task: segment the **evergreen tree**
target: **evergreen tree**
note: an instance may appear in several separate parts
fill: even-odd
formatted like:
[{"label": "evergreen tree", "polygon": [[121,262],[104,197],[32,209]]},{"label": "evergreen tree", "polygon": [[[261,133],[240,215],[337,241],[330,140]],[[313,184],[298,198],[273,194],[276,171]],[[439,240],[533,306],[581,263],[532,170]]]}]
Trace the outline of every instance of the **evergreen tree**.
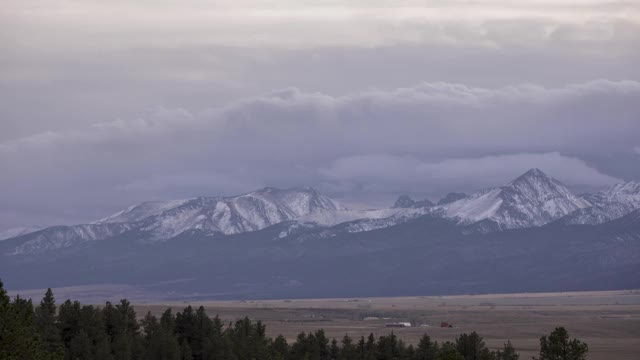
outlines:
[{"label": "evergreen tree", "polygon": [[314,333],[307,335],[303,332],[299,334],[296,341],[291,348],[291,358],[294,359],[322,360],[326,360],[330,359],[329,341],[326,337],[323,330],[319,330]]},{"label": "evergreen tree", "polygon": [[314,335],[315,343],[313,343],[314,351],[318,359],[323,360],[330,360],[330,353],[329,340],[326,336],[324,330],[320,329],[315,332]]},{"label": "evergreen tree", "polygon": [[425,333],[420,340],[415,352],[414,360],[435,360],[438,352],[438,346],[437,342],[432,342],[431,338]]},{"label": "evergreen tree", "polygon": [[149,312],[142,321],[142,326],[144,333],[144,358],[150,360],[180,360],[180,348],[172,330],[165,327]]},{"label": "evergreen tree", "polygon": [[71,343],[79,333],[82,327],[81,324],[81,307],[80,303],[76,301],[67,300],[59,306],[58,323],[61,338],[65,351],[65,358],[70,359],[70,349]]},{"label": "evergreen tree", "polygon": [[340,359],[343,360],[358,359],[358,349],[353,343],[353,339],[347,335],[345,335],[342,340],[341,343]]},{"label": "evergreen tree", "polygon": [[206,354],[205,359],[221,359],[225,357],[225,353],[229,351],[227,344],[223,336],[223,326],[222,322],[217,315],[211,322],[211,327],[210,332],[205,342],[205,352]]},{"label": "evergreen tree", "polygon": [[95,360],[113,360],[113,357],[111,353],[111,349],[110,344],[106,336],[106,333],[104,333],[105,336],[99,342],[95,344]]},{"label": "evergreen tree", "polygon": [[461,355],[467,360],[485,360],[486,358],[491,356],[486,348],[483,339],[475,331],[470,334],[463,333],[455,340],[456,348]]},{"label": "evergreen tree", "polygon": [[[266,336],[266,326],[259,321],[255,323],[246,317],[231,324],[225,329],[219,317],[209,318],[202,306],[195,311],[189,306],[174,316],[169,308],[159,318],[149,313],[139,322],[131,305],[126,299],[114,306],[108,301],[102,309],[67,300],[60,305],[56,316],[55,299],[50,288],[35,310],[30,300],[17,297],[11,302],[0,281],[0,359],[15,360],[80,360],[84,359],[99,360],[245,360],[474,360],[518,360],[519,356],[509,341],[499,351],[490,351],[477,333],[461,334],[454,343],[446,342],[440,346],[425,334],[417,346],[407,346],[392,332],[376,339],[372,332],[367,338],[361,337],[357,344],[346,334],[340,342],[335,339],[329,340],[322,329],[309,334],[301,333],[290,346],[281,334],[273,340]],[[541,338],[540,360],[585,360],[588,346],[576,339],[571,339],[564,328],[556,328],[550,335]]]},{"label": "evergreen tree", "polygon": [[540,355],[536,360],[585,360],[588,352],[588,347],[586,343],[584,343],[577,339],[570,339],[567,330],[563,327],[559,327],[554,329],[550,335],[541,337],[540,342]]},{"label": "evergreen tree", "polygon": [[51,288],[48,288],[43,299],[35,310],[35,326],[45,350],[53,354],[57,354],[61,356],[63,353],[62,343],[59,330],[56,321],[56,309],[55,300]]},{"label": "evergreen tree", "polygon": [[67,354],[67,359],[80,360],[93,360],[93,348],[91,340],[87,334],[83,329],[80,329],[76,335],[70,340],[68,349]]},{"label": "evergreen tree", "polygon": [[331,360],[338,360],[340,356],[340,349],[337,341],[334,337],[331,342],[329,354]]},{"label": "evergreen tree", "polygon": [[29,300],[23,299],[18,296],[11,302],[8,297],[0,280],[0,359],[6,360],[39,359],[60,359],[56,354],[48,353],[40,341],[35,328],[33,303]]},{"label": "evergreen tree", "polygon": [[141,357],[144,350],[144,347],[139,336],[139,326],[134,309],[126,299],[123,299],[115,306],[107,302],[103,310],[103,318],[113,357],[119,360],[131,360]]},{"label": "evergreen tree", "polygon": [[361,360],[365,359],[367,351],[366,341],[365,340],[364,336],[361,336],[361,337],[357,344],[357,355],[358,353],[357,359]]},{"label": "evergreen tree", "polygon": [[288,359],[289,347],[286,340],[282,335],[278,335],[271,345],[271,358],[274,360],[284,360]]},{"label": "evergreen tree", "polygon": [[377,350],[376,341],[374,336],[373,333],[370,333],[365,344],[364,343],[364,348],[363,359],[366,360],[372,360],[377,359]]},{"label": "evergreen tree", "polygon": [[175,323],[175,332],[182,350],[183,357],[185,356],[185,352],[187,348],[184,344],[188,345],[188,352],[191,357],[193,350],[192,345],[195,341],[195,324],[196,320],[195,318],[195,314],[191,306],[187,306],[183,311],[176,314]]},{"label": "evergreen tree", "polygon": [[403,359],[410,360],[414,360],[416,357],[416,350],[414,346],[413,345],[409,345],[404,353]]},{"label": "evergreen tree", "polygon": [[211,320],[207,315],[204,307],[200,306],[196,312],[192,319],[192,331],[190,345],[192,352],[193,360],[201,360],[205,359],[206,352],[205,345],[209,346],[209,338],[212,332],[213,325]]},{"label": "evergreen tree", "polygon": [[497,351],[496,355],[496,359],[499,360],[518,360],[519,358],[519,354],[517,354],[514,348],[510,342],[509,340],[504,346],[502,350]]},{"label": "evergreen tree", "polygon": [[193,358],[191,349],[188,343],[189,342],[183,341],[180,348],[180,352],[181,356],[180,355],[180,360],[192,360]]},{"label": "evergreen tree", "polygon": [[393,332],[389,335],[380,337],[377,342],[377,359],[382,360],[387,360],[402,359],[404,355],[405,348],[403,343],[397,339],[397,337]]},{"label": "evergreen tree", "polygon": [[464,356],[457,350],[457,345],[450,342],[444,342],[440,348],[438,353],[437,360],[465,360]]},{"label": "evergreen tree", "polygon": [[5,289],[4,289],[2,281],[0,279],[0,358],[4,358],[11,359],[14,355],[10,351],[9,347],[12,343],[13,339],[13,331],[15,331],[14,326],[10,299]]},{"label": "evergreen tree", "polygon": [[108,339],[105,329],[104,321],[102,311],[98,308],[91,305],[83,306],[80,310],[80,320],[82,328],[87,334],[92,344],[92,350],[95,359],[102,358],[110,358],[103,354],[106,350],[110,350]]}]

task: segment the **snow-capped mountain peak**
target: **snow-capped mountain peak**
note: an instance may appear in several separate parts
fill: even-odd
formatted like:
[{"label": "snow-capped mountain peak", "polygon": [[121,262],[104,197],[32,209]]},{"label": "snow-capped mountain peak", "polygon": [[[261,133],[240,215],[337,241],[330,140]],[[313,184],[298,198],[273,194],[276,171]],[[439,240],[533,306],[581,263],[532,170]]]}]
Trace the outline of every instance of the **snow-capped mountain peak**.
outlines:
[{"label": "snow-capped mountain peak", "polygon": [[621,183],[613,185],[597,194],[596,195],[599,201],[616,202],[620,202],[640,205],[640,182],[632,181],[628,181],[630,182]]},{"label": "snow-capped mountain peak", "polygon": [[470,224],[484,220],[489,220],[497,223],[500,228],[518,228],[540,226],[566,215],[576,210],[590,206],[589,202],[575,195],[560,182],[538,169],[531,169],[514,180],[498,188],[485,190],[453,202],[439,206],[444,210],[447,217],[456,218],[462,223]]},{"label": "snow-capped mountain peak", "polygon": [[[259,230],[281,222],[294,220],[314,214],[343,209],[340,205],[332,199],[321,194],[315,189],[307,188],[279,189],[272,187],[267,187],[237,196],[217,197],[200,197],[192,199],[164,203],[150,207],[149,216],[139,221],[143,224],[138,229],[151,233],[151,239],[168,239],[190,230],[197,230],[209,233],[238,234],[243,232]],[[119,214],[116,218],[123,217]]]},{"label": "snow-capped mountain peak", "polygon": [[333,226],[340,224],[336,231],[359,232],[397,225],[425,215],[447,218],[465,226],[473,225],[471,230],[465,227],[464,231],[490,231],[541,226],[556,220],[568,224],[597,224],[622,217],[640,208],[640,182],[631,182],[614,185],[598,193],[581,196],[576,196],[559,181],[537,169],[532,169],[502,186],[479,191],[473,194],[450,193],[436,205],[428,200],[416,201],[407,196],[401,196],[393,207],[380,209],[358,210],[345,209],[337,202],[314,189],[306,187],[287,189],[268,187],[236,196],[198,197],[184,200],[143,202],[89,224],[70,226],[56,226],[33,232],[19,230],[10,241],[3,242],[7,254],[27,254],[62,248],[89,241],[105,241],[117,237],[143,242],[167,241],[183,234],[194,236],[228,235],[260,230],[282,223],[308,228],[323,227],[329,235]]},{"label": "snow-capped mountain peak", "polygon": [[159,214],[166,210],[170,209],[183,204],[189,200],[175,200],[173,201],[149,201],[134,205],[131,206],[114,214],[96,221],[93,223],[96,224],[115,223],[134,222]]},{"label": "snow-capped mountain peak", "polygon": [[411,198],[407,195],[401,195],[396,201],[392,207],[394,209],[405,209],[412,208],[416,209],[421,208],[430,207],[434,205],[434,203],[427,199],[416,201]]},{"label": "snow-capped mountain peak", "polygon": [[562,219],[567,224],[586,224],[593,225],[602,223],[622,217],[640,208],[640,182],[632,181],[616,184],[594,194],[587,194],[582,197],[594,205],[575,212]]},{"label": "snow-capped mountain peak", "polygon": [[259,230],[282,222],[322,215],[325,212],[333,212],[344,210],[337,202],[311,188],[280,189],[269,187],[236,196],[220,197],[200,197],[183,200],[146,202],[131,206],[112,215],[89,224],[81,225],[51,227],[32,234],[23,235],[24,241],[13,250],[14,254],[31,253],[71,246],[80,242],[104,240],[131,231],[135,231],[137,239],[144,242],[162,241],[170,239],[189,231],[197,231],[211,235],[216,233],[233,234]]},{"label": "snow-capped mountain peak", "polygon": [[416,202],[407,195],[400,195],[392,207],[393,208],[411,208],[415,203]]}]

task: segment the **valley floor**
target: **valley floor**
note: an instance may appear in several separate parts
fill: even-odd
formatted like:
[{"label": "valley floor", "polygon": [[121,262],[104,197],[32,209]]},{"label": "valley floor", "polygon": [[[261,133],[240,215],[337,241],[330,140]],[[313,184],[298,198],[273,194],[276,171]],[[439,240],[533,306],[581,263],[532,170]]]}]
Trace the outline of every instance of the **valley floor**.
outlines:
[{"label": "valley floor", "polygon": [[[300,331],[310,332],[322,327],[330,337],[340,338],[346,334],[355,337],[365,336],[372,332],[377,335],[387,334],[393,331],[406,342],[415,343],[424,332],[438,341],[451,340],[460,333],[475,331],[482,335],[490,348],[497,348],[509,339],[520,353],[522,359],[529,359],[536,354],[540,336],[548,334],[555,326],[565,326],[572,336],[587,342],[590,348],[589,360],[636,359],[640,349],[640,290],[590,292],[419,297],[285,300],[164,302],[152,303],[142,300],[142,294],[128,294],[131,289],[115,287],[118,296],[131,298],[140,317],[148,311],[159,314],[168,307],[181,309],[188,305],[205,307],[211,316],[219,314],[222,319],[229,321],[246,316],[266,323],[269,335],[283,334],[288,340],[293,340]],[[102,287],[53,289],[59,302],[66,297],[78,298],[82,301],[98,298],[110,292]],[[385,328],[387,322],[410,321],[417,326],[409,328]],[[38,300],[40,291],[19,292]],[[441,321],[451,323],[454,328],[440,328]]]}]

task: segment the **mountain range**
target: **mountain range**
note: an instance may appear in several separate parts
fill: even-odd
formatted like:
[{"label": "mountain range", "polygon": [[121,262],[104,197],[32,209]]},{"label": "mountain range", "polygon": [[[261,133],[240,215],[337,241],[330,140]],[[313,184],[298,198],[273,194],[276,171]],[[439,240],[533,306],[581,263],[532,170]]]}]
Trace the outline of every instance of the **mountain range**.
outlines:
[{"label": "mountain range", "polygon": [[606,289],[640,287],[640,183],[634,182],[613,185],[597,193],[575,195],[559,181],[537,169],[532,169],[507,184],[470,194],[451,193],[439,201],[415,200],[403,194],[389,209],[353,210],[311,188],[278,189],[270,187],[233,197],[200,197],[182,200],[144,202],[88,224],[17,230],[0,243],[0,271],[9,287],[18,288],[116,283],[147,287],[152,285],[159,297],[175,297],[232,298],[331,296],[384,296],[395,295]]}]

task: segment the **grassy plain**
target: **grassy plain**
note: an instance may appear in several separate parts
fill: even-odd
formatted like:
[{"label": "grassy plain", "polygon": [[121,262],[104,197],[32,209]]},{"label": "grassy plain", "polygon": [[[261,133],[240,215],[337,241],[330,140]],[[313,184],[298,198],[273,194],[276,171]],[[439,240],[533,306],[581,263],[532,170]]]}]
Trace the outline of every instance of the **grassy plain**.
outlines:
[{"label": "grassy plain", "polygon": [[[465,332],[478,331],[490,348],[498,348],[509,339],[522,355],[521,359],[530,359],[537,352],[540,336],[549,333],[555,326],[565,326],[571,335],[586,341],[591,348],[589,360],[615,360],[636,359],[640,351],[640,291],[600,292],[452,296],[381,298],[230,301],[215,301],[191,302],[192,306],[204,306],[210,315],[217,315],[228,321],[245,316],[265,322],[270,335],[282,334],[289,340],[293,340],[300,331],[307,332],[322,328],[329,336],[339,338],[347,334],[353,337],[367,336],[371,332],[379,336],[393,331],[406,342],[415,344],[423,333],[427,333],[436,340],[453,340],[456,335]],[[187,304],[170,302],[163,304],[140,304],[135,307],[141,315],[148,311],[159,313],[169,306],[177,310],[183,308]],[[418,325],[411,328],[385,328],[385,322],[409,321]],[[454,328],[440,328],[443,321],[453,324]]]}]

